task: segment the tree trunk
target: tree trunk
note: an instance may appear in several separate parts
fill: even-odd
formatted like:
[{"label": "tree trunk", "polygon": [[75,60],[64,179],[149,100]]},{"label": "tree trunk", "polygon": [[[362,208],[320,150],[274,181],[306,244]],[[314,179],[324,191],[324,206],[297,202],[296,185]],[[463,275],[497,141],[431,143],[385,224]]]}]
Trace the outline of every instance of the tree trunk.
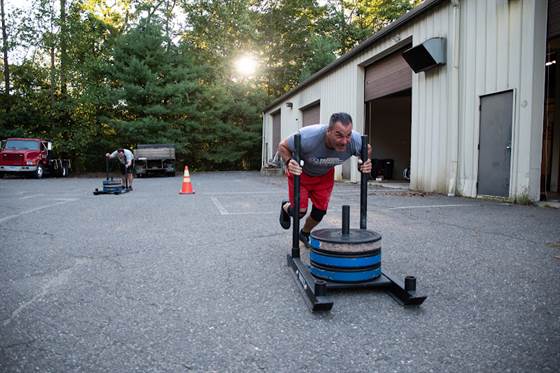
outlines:
[{"label": "tree trunk", "polygon": [[50,49],[51,66],[50,67],[50,75],[51,83],[50,87],[51,101],[52,106],[54,107],[55,103],[55,91],[56,87],[55,68],[55,48],[53,44]]},{"label": "tree trunk", "polygon": [[167,42],[167,52],[169,52],[171,46],[171,42],[170,27],[171,29],[170,22],[172,21],[173,17],[173,11],[175,7],[176,3],[176,0],[173,0],[171,6],[169,6],[169,3],[166,3],[165,20],[165,30]]},{"label": "tree trunk", "polygon": [[3,43],[3,48],[2,46],[3,51],[4,73],[5,91],[6,99],[6,103],[8,106],[10,91],[9,65],[8,56],[8,47],[6,27],[5,19],[4,4],[4,0],[0,0],[1,12],[2,33]]},{"label": "tree trunk", "polygon": [[66,6],[66,0],[60,0],[60,54],[61,52],[60,61],[60,75],[61,95],[64,99],[67,93],[66,79],[67,59],[67,33]]}]

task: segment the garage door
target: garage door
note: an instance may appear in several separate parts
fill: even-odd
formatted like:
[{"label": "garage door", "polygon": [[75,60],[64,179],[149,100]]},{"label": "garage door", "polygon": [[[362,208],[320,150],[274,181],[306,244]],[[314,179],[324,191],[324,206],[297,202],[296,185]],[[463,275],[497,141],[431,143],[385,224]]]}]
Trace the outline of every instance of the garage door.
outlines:
[{"label": "garage door", "polygon": [[410,88],[412,83],[412,71],[401,55],[403,49],[388,56],[366,68],[365,77],[365,102]]},{"label": "garage door", "polygon": [[304,109],[302,109],[303,119],[302,125],[305,126],[317,124],[321,123],[320,122],[320,103],[319,105],[318,103]]}]

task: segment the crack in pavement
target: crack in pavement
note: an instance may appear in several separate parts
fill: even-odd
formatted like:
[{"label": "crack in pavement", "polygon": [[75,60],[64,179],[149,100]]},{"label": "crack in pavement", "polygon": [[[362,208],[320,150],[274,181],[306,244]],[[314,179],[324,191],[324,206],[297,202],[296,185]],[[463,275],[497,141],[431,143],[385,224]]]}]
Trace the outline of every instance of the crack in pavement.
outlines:
[{"label": "crack in pavement", "polygon": [[38,340],[35,338],[27,341],[17,342],[12,344],[4,345],[0,345],[0,348],[4,349],[8,349],[24,345],[27,346],[28,346],[34,343],[34,342]]},{"label": "crack in pavement", "polygon": [[0,231],[7,231],[21,233],[25,233],[39,235],[46,235],[52,237],[56,236],[55,235],[51,233],[45,232],[40,232],[27,230],[8,228],[4,227],[0,227]]},{"label": "crack in pavement", "polygon": [[38,300],[49,293],[52,289],[62,285],[68,281],[69,277],[72,273],[79,265],[83,264],[83,261],[77,260],[73,266],[66,268],[62,270],[54,277],[44,283],[41,287],[39,293],[34,296],[29,300],[23,303],[15,310],[11,314],[9,318],[2,320],[2,326],[6,327],[24,310],[34,304]]},{"label": "crack in pavement", "polygon": [[125,255],[123,254],[109,255],[93,256],[79,255],[75,255],[67,254],[71,257],[78,260],[94,261],[97,260],[104,260],[108,262],[112,263],[119,267],[120,269],[124,269],[125,268],[123,264],[117,260],[112,258],[123,256]]},{"label": "crack in pavement", "polygon": [[94,277],[97,282],[94,282],[90,280],[86,280],[87,283],[96,287],[115,299],[120,300],[126,300],[154,308],[162,312],[171,312],[178,313],[186,311],[181,307],[177,307],[176,303],[158,302],[154,302],[153,300],[145,299],[134,297],[130,295],[124,294],[119,294],[108,286],[104,285],[102,282],[102,280],[94,276]]},{"label": "crack in pavement", "polygon": [[78,201],[78,199],[66,199],[58,198],[52,200],[58,200],[59,202],[41,206],[20,212],[16,214],[7,216],[0,218],[0,223],[4,223],[5,222],[19,217],[23,215],[25,215],[48,208],[53,207],[71,202]]}]

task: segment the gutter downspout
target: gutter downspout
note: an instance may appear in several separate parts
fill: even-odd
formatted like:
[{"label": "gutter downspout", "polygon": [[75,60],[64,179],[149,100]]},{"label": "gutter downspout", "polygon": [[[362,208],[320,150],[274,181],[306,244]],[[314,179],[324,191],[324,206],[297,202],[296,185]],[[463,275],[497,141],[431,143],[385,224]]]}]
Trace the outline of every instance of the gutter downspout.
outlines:
[{"label": "gutter downspout", "polygon": [[454,196],[457,194],[458,174],[459,142],[459,136],[460,126],[459,122],[460,116],[459,111],[460,89],[459,83],[460,35],[460,0],[452,0],[451,4],[453,8],[453,25],[454,29],[453,42],[453,57],[451,75],[451,111],[450,115],[451,123],[451,131],[450,142],[451,146],[450,153],[448,190],[448,196]]},{"label": "gutter downspout", "polygon": [[266,136],[265,137],[266,131],[266,113],[262,111],[262,133],[261,154],[261,171],[262,171],[267,160],[268,156],[268,154],[266,154],[268,149],[265,148],[265,144]]}]

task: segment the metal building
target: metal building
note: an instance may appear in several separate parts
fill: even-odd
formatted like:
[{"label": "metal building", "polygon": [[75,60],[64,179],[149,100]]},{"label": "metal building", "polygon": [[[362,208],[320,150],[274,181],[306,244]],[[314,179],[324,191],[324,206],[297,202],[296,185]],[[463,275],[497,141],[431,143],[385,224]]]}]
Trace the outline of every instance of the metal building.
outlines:
[{"label": "metal building", "polygon": [[[484,195],[535,200],[558,197],[560,162],[560,117],[558,107],[560,87],[557,61],[560,45],[560,0],[426,0],[422,5],[409,12],[263,109],[263,140],[262,159],[263,169],[272,163],[279,141],[303,126],[316,123],[326,123],[333,112],[347,111],[354,118],[354,128],[369,135],[374,159],[390,161],[391,168],[386,170],[386,178],[403,179],[403,170],[410,169],[410,189],[474,197]],[[354,158],[336,169],[336,177],[357,181],[359,177]]]}]

